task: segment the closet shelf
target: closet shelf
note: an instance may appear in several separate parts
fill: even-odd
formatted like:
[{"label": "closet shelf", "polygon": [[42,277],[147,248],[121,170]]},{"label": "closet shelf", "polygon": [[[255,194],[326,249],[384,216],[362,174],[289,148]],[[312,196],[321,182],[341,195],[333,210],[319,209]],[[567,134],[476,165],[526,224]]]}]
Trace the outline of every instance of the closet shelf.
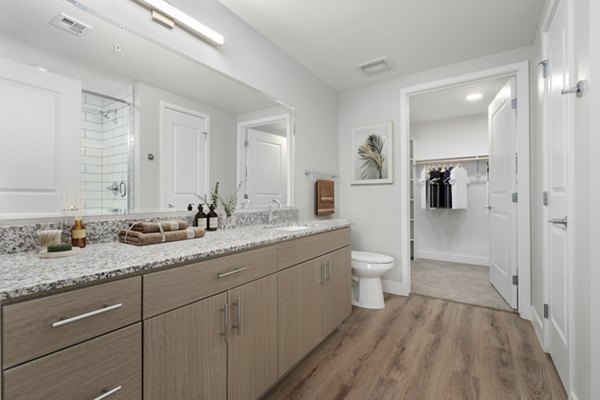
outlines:
[{"label": "closet shelf", "polygon": [[485,154],[481,155],[467,156],[451,158],[427,159],[417,160],[413,163],[417,165],[422,164],[431,164],[456,162],[477,161],[484,161],[489,159],[489,155]]}]

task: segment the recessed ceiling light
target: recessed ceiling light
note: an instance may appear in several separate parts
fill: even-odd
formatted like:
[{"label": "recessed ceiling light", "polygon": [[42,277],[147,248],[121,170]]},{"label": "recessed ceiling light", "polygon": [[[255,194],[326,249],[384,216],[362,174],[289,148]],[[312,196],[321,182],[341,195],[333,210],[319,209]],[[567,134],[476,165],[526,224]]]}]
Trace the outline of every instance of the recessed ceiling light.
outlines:
[{"label": "recessed ceiling light", "polygon": [[475,93],[468,95],[466,98],[467,101],[476,101],[482,99],[483,95],[480,93]]}]

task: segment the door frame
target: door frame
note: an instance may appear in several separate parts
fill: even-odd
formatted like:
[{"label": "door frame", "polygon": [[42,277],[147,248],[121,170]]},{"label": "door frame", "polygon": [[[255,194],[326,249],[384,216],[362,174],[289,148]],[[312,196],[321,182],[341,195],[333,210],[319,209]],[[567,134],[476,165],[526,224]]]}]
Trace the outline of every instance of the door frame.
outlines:
[{"label": "door frame", "polygon": [[400,228],[403,239],[401,244],[402,262],[401,266],[402,280],[402,293],[408,295],[411,291],[411,265],[409,243],[410,232],[409,213],[410,182],[409,177],[410,167],[409,147],[410,131],[410,119],[409,96],[418,94],[487,79],[505,76],[515,76],[517,84],[517,114],[518,182],[517,189],[519,194],[517,206],[517,230],[520,243],[527,243],[518,247],[518,275],[519,279],[518,294],[519,298],[518,311],[522,319],[531,320],[531,273],[530,250],[530,184],[529,167],[530,157],[529,142],[530,138],[529,69],[529,60],[491,68],[475,72],[438,80],[403,88],[400,92],[400,152],[399,159],[404,161],[399,164],[399,172],[400,182],[403,193],[401,197],[401,219]]},{"label": "door frame", "polygon": [[166,122],[166,111],[169,109],[182,113],[201,118],[205,120],[206,143],[205,150],[205,169],[204,174],[205,182],[205,193],[200,195],[208,196],[211,187],[210,176],[210,115],[172,103],[160,100],[159,105],[159,169],[160,209],[167,209],[165,184],[166,174],[166,158],[162,156],[166,150],[166,136],[167,132],[165,124]]},{"label": "door frame", "polygon": [[[293,131],[292,126],[293,122],[290,113],[285,113],[272,116],[243,121],[237,123],[237,143],[236,147],[237,151],[236,182],[244,181],[243,167],[245,162],[244,151],[245,134],[247,129],[278,121],[285,120],[286,128],[287,149],[288,157],[287,180],[287,203],[283,206],[293,206],[293,193],[294,189],[293,180],[293,167],[294,163],[293,146]],[[257,206],[253,205],[253,208]]]},{"label": "door frame", "polygon": [[[574,208],[574,194],[572,188],[567,196],[569,221],[567,233],[568,268],[567,273],[567,311],[568,336],[567,341],[568,363],[568,380],[565,390],[570,397],[576,398],[573,388],[575,361],[573,354],[575,333],[574,328],[574,315],[576,310],[574,294],[574,278],[575,254],[573,240],[573,236],[576,231],[576,222]],[[574,38],[574,6],[572,0],[550,0],[545,12],[539,31],[541,39],[542,60],[546,60],[548,56],[548,41],[547,36],[560,1],[566,2],[567,16],[567,36],[566,40],[568,47],[565,58],[572,85],[577,79],[574,54],[575,45]],[[542,153],[544,170],[542,182],[544,191],[549,192],[550,180],[548,169],[550,164],[548,131],[549,121],[549,80],[543,78],[541,90],[541,125],[543,151]],[[545,205],[542,209],[542,232],[543,292],[544,304],[550,304],[550,284],[548,271],[549,261],[549,210]],[[567,178],[569,182],[574,182],[575,175],[574,160],[574,127],[575,96],[568,94],[567,103],[567,115],[565,115],[569,138],[567,154]],[[533,325],[544,351],[548,351],[549,341],[549,335],[546,326],[550,320],[538,315],[534,308],[534,316]]]}]

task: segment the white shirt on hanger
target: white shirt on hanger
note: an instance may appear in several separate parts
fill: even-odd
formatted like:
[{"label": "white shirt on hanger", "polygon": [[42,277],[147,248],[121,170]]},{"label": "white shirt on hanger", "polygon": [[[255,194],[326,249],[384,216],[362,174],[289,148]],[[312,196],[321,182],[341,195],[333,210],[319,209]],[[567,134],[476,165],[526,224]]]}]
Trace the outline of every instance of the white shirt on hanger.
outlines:
[{"label": "white shirt on hanger", "polygon": [[467,187],[470,183],[467,172],[462,166],[457,166],[451,170],[449,183],[451,184],[452,188],[452,209],[467,209],[468,203],[468,192]]},{"label": "white shirt on hanger", "polygon": [[425,166],[424,166],[422,170],[418,181],[417,182],[420,187],[420,199],[421,197],[420,207],[424,210],[427,206],[427,193],[426,189],[427,185],[426,184],[428,180],[428,175],[429,175]]}]

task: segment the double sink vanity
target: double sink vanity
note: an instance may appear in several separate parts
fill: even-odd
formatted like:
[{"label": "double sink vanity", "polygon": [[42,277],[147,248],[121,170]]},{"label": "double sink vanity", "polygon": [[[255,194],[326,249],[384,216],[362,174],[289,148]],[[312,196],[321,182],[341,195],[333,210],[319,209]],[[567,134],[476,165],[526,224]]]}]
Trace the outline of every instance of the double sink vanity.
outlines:
[{"label": "double sink vanity", "polygon": [[351,271],[350,226],[346,221],[331,221],[325,224],[272,228],[254,226],[208,233],[205,238],[143,247],[115,243],[93,244],[75,257],[57,260],[41,260],[32,252],[0,256],[2,315],[2,400],[68,399],[180,400],[197,399],[255,399],[260,397],[337,327],[351,313]]}]

